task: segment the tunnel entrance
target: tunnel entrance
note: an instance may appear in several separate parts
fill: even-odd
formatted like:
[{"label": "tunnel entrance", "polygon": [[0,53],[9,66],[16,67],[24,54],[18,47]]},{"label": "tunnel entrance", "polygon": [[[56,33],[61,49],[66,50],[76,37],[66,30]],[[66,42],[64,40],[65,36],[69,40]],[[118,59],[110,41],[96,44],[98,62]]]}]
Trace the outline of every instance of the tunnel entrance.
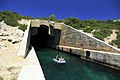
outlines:
[{"label": "tunnel entrance", "polygon": [[51,37],[48,33],[49,29],[49,27],[45,25],[40,25],[40,27],[32,27],[31,30],[31,45],[38,49],[40,48],[44,48],[49,47],[49,41],[47,41],[52,39],[52,35]]},{"label": "tunnel entrance", "polygon": [[89,59],[90,55],[90,52],[88,51],[86,51],[86,59]]},{"label": "tunnel entrance", "polygon": [[61,30],[53,29],[53,26],[51,29],[51,26],[49,27],[45,25],[40,25],[40,27],[31,27],[31,38],[30,43],[35,49],[48,48],[52,47],[53,46],[57,46],[58,45],[60,40],[60,36]]}]

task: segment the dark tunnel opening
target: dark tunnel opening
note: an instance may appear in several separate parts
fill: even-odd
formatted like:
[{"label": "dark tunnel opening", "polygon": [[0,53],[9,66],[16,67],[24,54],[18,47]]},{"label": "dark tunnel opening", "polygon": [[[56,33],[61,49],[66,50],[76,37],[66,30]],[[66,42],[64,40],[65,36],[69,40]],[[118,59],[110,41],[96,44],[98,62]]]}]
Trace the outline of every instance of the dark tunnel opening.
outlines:
[{"label": "dark tunnel opening", "polygon": [[49,34],[49,29],[49,27],[45,25],[40,25],[40,27],[31,27],[31,38],[30,43],[34,48],[38,50],[39,49],[44,48],[48,48],[55,47],[59,44],[60,38],[61,30],[57,29],[52,29],[51,27],[50,31],[52,31],[50,33],[53,33],[51,34]]}]

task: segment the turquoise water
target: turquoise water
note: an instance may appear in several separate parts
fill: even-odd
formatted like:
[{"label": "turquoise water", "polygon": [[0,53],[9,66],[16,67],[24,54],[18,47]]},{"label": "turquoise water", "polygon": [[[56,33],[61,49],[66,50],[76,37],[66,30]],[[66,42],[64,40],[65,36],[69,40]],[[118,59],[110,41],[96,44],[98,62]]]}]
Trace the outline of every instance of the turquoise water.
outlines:
[{"label": "turquoise water", "polygon": [[[92,63],[81,59],[79,57],[68,54],[61,52],[56,51],[58,50],[46,49],[42,49],[38,51],[36,51],[37,53],[37,55],[41,65],[42,65],[42,67],[46,80],[120,80],[120,71],[117,71],[113,69],[99,65],[99,64]],[[52,59],[57,55],[59,55],[65,57],[65,60],[68,62],[65,64],[59,64],[55,63]]]}]

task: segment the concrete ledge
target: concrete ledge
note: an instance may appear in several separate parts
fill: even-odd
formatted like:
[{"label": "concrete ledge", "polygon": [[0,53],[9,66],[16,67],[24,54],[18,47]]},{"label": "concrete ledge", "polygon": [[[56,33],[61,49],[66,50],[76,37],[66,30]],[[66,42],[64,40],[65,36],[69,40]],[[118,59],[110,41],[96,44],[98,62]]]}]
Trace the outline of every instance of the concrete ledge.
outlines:
[{"label": "concrete ledge", "polygon": [[[109,52],[101,51],[94,50],[84,49],[74,47],[64,46],[57,46],[61,48],[59,49],[67,52],[70,52],[70,48],[71,49],[71,53],[77,55],[82,56],[80,57],[89,61],[97,62],[109,67],[119,70],[120,70],[120,54],[118,53]],[[87,54],[86,53],[88,50],[90,53],[89,59],[86,59]]]},{"label": "concrete ledge", "polygon": [[30,31],[30,25],[31,21],[29,21],[27,28],[25,31],[24,35],[22,40],[18,51],[17,56],[25,57],[27,53],[28,49],[29,41],[28,39],[30,38],[29,29]]},{"label": "concrete ledge", "polygon": [[22,68],[22,69],[18,77],[18,80],[45,80],[45,78],[41,67],[36,54],[34,48],[32,48],[25,60],[24,65]]}]

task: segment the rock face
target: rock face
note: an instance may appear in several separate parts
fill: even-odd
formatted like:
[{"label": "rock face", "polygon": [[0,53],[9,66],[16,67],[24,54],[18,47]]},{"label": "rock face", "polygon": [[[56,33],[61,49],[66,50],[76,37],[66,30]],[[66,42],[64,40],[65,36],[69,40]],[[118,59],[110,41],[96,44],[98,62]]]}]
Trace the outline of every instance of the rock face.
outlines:
[{"label": "rock face", "polygon": [[19,24],[23,24],[28,25],[29,20],[25,19],[20,19],[22,20],[18,21]]},{"label": "rock face", "polygon": [[9,26],[2,22],[0,22],[0,41],[7,40],[10,42],[16,43],[14,42],[20,42],[22,39],[24,32],[23,31],[18,29],[18,27],[13,27]]},{"label": "rock face", "polygon": [[4,78],[4,80],[12,80],[13,78],[17,79],[17,77],[23,65],[23,63],[24,59],[19,57],[16,55],[18,51],[20,43],[22,39],[24,32],[18,29],[18,27],[12,27],[7,25],[3,22],[0,22],[0,77]]},{"label": "rock face", "polygon": [[112,40],[116,40],[117,36],[116,32],[118,31],[116,30],[112,30],[112,34],[106,38],[104,38],[104,41],[107,43],[111,42]]}]

